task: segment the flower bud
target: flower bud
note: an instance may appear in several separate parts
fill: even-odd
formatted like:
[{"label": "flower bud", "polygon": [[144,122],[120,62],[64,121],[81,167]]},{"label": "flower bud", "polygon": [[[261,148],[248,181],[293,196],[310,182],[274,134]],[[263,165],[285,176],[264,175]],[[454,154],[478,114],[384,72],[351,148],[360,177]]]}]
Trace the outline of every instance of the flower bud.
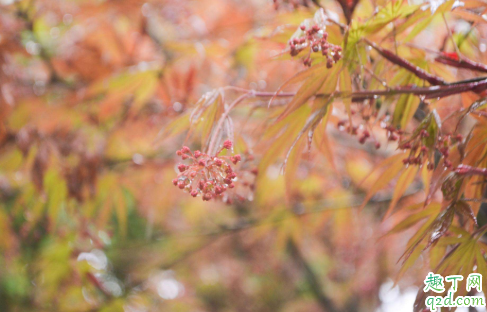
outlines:
[{"label": "flower bud", "polygon": [[223,148],[227,149],[231,149],[233,145],[232,142],[233,141],[227,140],[223,143]]},{"label": "flower bud", "polygon": [[180,172],[184,172],[186,169],[186,165],[182,164],[179,164],[178,167],[177,167]]},{"label": "flower bud", "polygon": [[181,148],[182,153],[189,153],[190,152],[190,148],[186,146],[183,146],[182,150]]}]

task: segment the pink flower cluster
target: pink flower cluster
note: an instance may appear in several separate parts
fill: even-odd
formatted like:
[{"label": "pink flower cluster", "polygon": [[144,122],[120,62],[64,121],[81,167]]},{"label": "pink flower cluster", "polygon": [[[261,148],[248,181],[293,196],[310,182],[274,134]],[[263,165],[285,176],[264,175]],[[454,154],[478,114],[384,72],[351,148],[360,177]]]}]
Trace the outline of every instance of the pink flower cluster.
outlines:
[{"label": "pink flower cluster", "polygon": [[341,59],[342,55],[341,56],[342,48],[329,42],[328,41],[328,33],[324,29],[317,25],[314,25],[308,29],[304,24],[299,28],[304,32],[304,36],[294,38],[289,41],[290,51],[290,56],[295,56],[308,47],[310,47],[310,52],[303,62],[307,66],[311,66],[311,52],[320,53],[327,58],[327,68],[331,68],[333,64],[337,62]]},{"label": "pink flower cluster", "polygon": [[216,154],[212,156],[197,150],[192,152],[189,147],[185,146],[176,153],[183,160],[190,160],[192,164],[186,165],[182,163],[177,166],[179,173],[177,177],[173,180],[173,184],[179,188],[188,191],[193,198],[201,195],[204,201],[208,201],[214,198],[221,196],[228,189],[235,188],[234,180],[238,177],[228,162],[235,164],[241,161],[241,156],[238,154],[231,156],[218,156],[224,149],[229,150],[233,147],[232,141],[228,140],[224,142],[223,146]]}]

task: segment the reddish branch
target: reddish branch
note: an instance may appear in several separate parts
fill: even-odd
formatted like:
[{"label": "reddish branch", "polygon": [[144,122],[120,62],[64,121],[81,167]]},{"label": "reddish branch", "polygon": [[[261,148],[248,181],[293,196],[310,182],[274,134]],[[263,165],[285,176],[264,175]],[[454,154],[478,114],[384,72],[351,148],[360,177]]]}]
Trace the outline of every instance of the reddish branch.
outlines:
[{"label": "reddish branch", "polygon": [[391,62],[401,67],[402,67],[411,72],[421,79],[428,81],[431,85],[446,85],[447,83],[442,79],[425,71],[417,66],[402,58],[398,56],[394,53],[386,49],[381,48],[375,43],[367,39],[364,39],[369,45],[375,49],[378,53]]},{"label": "reddish branch", "polygon": [[[447,85],[426,87],[407,86],[387,89],[389,90],[374,90],[356,91],[351,93],[347,92],[333,92],[334,97],[351,97],[354,102],[358,102],[368,99],[372,99],[381,96],[390,96],[406,94],[410,94],[422,97],[426,99],[433,98],[440,98],[471,91],[478,93],[487,90],[487,77],[484,77],[477,80],[471,80],[461,81]],[[247,93],[249,97],[253,96],[258,97],[292,97],[296,95],[296,92],[284,92],[276,94],[275,92],[264,92],[242,89],[236,89],[236,91]],[[319,97],[329,97],[331,94],[315,94]]]},{"label": "reddish branch", "polygon": [[482,72],[487,73],[487,66],[483,64],[475,62],[472,61],[464,58],[460,59],[456,53],[442,53],[434,59],[436,61],[453,67],[467,69]]},{"label": "reddish branch", "polygon": [[487,168],[479,168],[461,164],[453,171],[455,172],[459,175],[464,176],[475,176],[473,175],[487,176]]}]

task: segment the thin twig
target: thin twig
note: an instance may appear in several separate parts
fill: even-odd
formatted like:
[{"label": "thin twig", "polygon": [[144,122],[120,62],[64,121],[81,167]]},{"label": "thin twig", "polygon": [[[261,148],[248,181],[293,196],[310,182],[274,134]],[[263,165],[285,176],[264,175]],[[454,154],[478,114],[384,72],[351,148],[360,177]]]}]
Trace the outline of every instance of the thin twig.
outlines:
[{"label": "thin twig", "polygon": [[208,149],[208,153],[209,155],[213,155],[214,150],[219,133],[223,125],[223,123],[228,116],[231,110],[237,105],[245,99],[249,97],[253,92],[251,90],[250,92],[243,94],[237,98],[234,102],[231,103],[222,115],[217,125],[214,129],[209,145]]}]

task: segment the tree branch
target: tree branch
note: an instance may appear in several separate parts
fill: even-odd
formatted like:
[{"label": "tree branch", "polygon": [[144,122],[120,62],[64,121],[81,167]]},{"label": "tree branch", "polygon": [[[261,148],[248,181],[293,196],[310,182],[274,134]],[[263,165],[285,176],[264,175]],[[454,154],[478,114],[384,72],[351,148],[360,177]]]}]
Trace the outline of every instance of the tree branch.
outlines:
[{"label": "tree branch", "polygon": [[335,305],[331,299],[324,294],[322,286],[319,279],[308,263],[304,257],[296,244],[292,238],[289,238],[287,244],[287,248],[290,255],[296,263],[304,273],[307,281],[315,298],[323,309],[323,311],[330,312],[335,312],[339,310]]},{"label": "tree branch", "polygon": [[448,83],[441,78],[431,74],[422,69],[406,60],[398,56],[391,51],[384,49],[380,47],[375,43],[371,41],[364,37],[365,42],[373,48],[382,56],[391,62],[409,71],[414,74],[419,78],[427,81],[433,85],[445,85]]},{"label": "tree branch", "polygon": [[[351,97],[353,102],[359,102],[368,99],[372,99],[381,96],[391,96],[405,94],[410,94],[424,97],[425,99],[434,98],[440,98],[471,91],[478,93],[487,90],[487,77],[483,77],[472,80],[468,80],[451,83],[446,85],[426,87],[408,86],[394,88],[390,88],[386,90],[372,90],[356,91],[351,93],[347,92],[333,92],[334,97]],[[251,92],[256,97],[292,97],[296,95],[296,92],[284,92],[276,94],[275,92],[257,91],[241,89],[240,92]],[[328,94],[318,93],[316,97],[329,97],[333,94]]]}]

